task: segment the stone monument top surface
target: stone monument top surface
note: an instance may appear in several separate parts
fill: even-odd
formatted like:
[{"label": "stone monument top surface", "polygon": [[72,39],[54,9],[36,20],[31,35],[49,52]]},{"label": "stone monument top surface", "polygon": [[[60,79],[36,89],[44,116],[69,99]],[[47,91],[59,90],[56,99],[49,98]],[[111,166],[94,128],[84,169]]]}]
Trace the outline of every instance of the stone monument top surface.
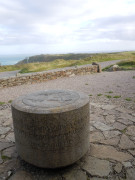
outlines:
[{"label": "stone monument top surface", "polygon": [[26,111],[26,112],[46,113],[54,113],[67,111],[69,110],[78,108],[89,102],[89,97],[84,94],[79,92],[67,90],[44,90],[46,91],[41,91],[26,95],[22,96],[21,96],[12,102],[12,106],[19,110]]},{"label": "stone monument top surface", "polygon": [[28,95],[22,99],[22,102],[27,105],[30,106],[42,108],[53,108],[62,106],[70,104],[74,102],[80,98],[79,94],[74,92],[69,91],[57,90],[50,90],[52,91],[47,91],[39,92],[29,95]]}]

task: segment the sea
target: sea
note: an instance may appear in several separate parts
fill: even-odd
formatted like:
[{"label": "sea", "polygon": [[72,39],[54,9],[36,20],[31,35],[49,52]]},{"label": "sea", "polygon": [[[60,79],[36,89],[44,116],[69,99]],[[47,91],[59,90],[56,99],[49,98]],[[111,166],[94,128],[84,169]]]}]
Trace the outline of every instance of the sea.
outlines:
[{"label": "sea", "polygon": [[31,54],[19,54],[15,55],[0,55],[0,65],[13,65],[22,60],[26,58],[27,57],[29,57],[33,55]]}]

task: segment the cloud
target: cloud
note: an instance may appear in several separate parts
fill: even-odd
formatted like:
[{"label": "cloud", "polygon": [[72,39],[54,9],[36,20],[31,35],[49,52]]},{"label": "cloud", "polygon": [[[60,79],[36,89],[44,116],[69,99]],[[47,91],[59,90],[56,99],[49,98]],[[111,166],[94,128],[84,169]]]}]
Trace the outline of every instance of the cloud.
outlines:
[{"label": "cloud", "polygon": [[135,41],[135,15],[132,15],[128,16],[117,16],[101,18],[95,19],[93,20],[88,24],[84,27],[76,31],[77,35],[78,33],[78,38],[81,40],[86,40],[103,39],[116,40]]},{"label": "cloud", "polygon": [[64,51],[65,50],[69,49],[74,51],[76,48],[81,51],[83,47],[83,50],[89,44],[93,43],[93,41],[97,42],[106,42],[110,41],[110,43],[116,41],[124,41],[126,44],[126,41],[130,42],[131,41],[135,43],[135,11],[134,13],[135,5],[135,0],[96,0],[92,1],[86,0],[48,0],[50,1],[44,0],[11,0],[5,0],[7,1],[0,0],[0,46],[4,47],[6,45],[8,49],[12,46],[17,47],[21,47],[18,49],[24,49],[24,46],[33,46],[33,48],[37,46],[41,48],[42,47],[50,47],[49,52],[54,47],[58,47]]}]

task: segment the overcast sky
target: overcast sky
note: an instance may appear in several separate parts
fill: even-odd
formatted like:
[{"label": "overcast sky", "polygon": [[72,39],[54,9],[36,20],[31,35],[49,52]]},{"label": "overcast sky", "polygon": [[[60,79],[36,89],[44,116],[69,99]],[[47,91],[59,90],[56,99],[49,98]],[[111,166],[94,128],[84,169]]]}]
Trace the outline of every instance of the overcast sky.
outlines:
[{"label": "overcast sky", "polygon": [[0,0],[0,54],[23,54],[58,53],[102,51],[135,50],[135,0]]}]

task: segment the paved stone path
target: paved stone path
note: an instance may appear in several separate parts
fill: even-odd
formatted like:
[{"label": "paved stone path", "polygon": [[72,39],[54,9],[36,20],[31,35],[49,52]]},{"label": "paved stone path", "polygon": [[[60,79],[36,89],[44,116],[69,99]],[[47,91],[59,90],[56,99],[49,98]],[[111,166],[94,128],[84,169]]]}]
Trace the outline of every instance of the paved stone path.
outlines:
[{"label": "paved stone path", "polygon": [[80,160],[73,165],[65,168],[64,169],[50,170],[38,168],[27,163],[22,160],[18,156],[16,152],[14,141],[13,126],[11,114],[10,105],[5,107],[0,112],[0,138],[1,136],[0,145],[0,179],[21,180],[58,180],[101,180],[105,179],[116,180],[123,180],[121,179],[134,180],[135,178],[135,114],[134,110],[123,108],[117,105],[100,102],[99,99],[95,102],[90,96],[91,100],[90,135],[90,145],[89,152]]}]

